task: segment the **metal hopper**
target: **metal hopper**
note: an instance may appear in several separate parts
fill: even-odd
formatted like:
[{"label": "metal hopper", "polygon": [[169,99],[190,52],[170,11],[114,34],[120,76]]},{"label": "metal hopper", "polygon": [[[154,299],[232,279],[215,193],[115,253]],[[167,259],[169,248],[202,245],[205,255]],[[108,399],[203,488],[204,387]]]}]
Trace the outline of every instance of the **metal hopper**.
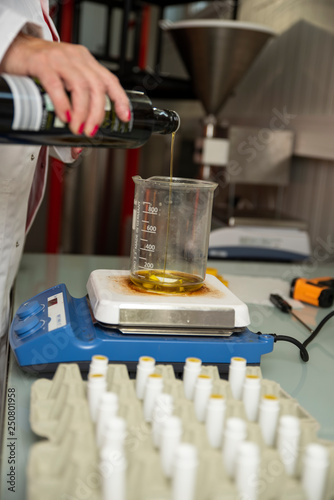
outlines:
[{"label": "metal hopper", "polygon": [[174,23],[162,22],[160,27],[170,33],[176,45],[187,70],[191,78],[194,91],[198,98],[202,102],[207,114],[216,115],[224,104],[268,40],[274,35],[273,31],[265,27],[254,24],[234,21],[202,19],[200,20],[187,20]]}]

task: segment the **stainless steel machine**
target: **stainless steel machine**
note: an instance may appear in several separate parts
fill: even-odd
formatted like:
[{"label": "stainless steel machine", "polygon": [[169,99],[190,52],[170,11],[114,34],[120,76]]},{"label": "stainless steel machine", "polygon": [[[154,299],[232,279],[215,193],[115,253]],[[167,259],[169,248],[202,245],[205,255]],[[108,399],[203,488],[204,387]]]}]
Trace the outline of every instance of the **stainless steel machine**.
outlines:
[{"label": "stainless steel machine", "polygon": [[200,175],[202,179],[213,180],[224,187],[220,190],[222,200],[215,196],[213,233],[210,238],[209,258],[233,258],[289,261],[302,260],[310,256],[310,245],[306,225],[300,221],[292,220],[278,209],[274,210],[247,206],[242,211],[237,207],[238,199],[256,190],[258,200],[264,197],[264,193],[272,193],[278,207],[282,191],[289,182],[290,162],[293,151],[294,133],[289,130],[268,129],[264,147],[251,159],[246,154],[247,137],[258,133],[254,128],[232,126],[221,118],[225,104],[267,43],[274,37],[275,33],[267,27],[249,23],[216,19],[196,19],[173,23],[164,22],[160,25],[173,39],[191,79],[194,92],[203,105],[206,115],[203,121],[203,136],[196,139],[196,162],[200,164]]}]

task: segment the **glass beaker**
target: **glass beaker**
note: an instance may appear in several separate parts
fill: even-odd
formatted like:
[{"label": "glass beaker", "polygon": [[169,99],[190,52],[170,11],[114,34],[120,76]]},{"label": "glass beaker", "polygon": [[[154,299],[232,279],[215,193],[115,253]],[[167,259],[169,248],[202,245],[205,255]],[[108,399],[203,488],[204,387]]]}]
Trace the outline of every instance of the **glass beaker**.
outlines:
[{"label": "glass beaker", "polygon": [[212,210],[213,193],[218,184],[212,182],[190,179],[154,176],[145,180],[138,176],[133,177],[135,185],[134,207],[132,224],[131,265],[130,277],[134,283],[149,292],[162,293],[181,293],[198,289],[205,279]]}]

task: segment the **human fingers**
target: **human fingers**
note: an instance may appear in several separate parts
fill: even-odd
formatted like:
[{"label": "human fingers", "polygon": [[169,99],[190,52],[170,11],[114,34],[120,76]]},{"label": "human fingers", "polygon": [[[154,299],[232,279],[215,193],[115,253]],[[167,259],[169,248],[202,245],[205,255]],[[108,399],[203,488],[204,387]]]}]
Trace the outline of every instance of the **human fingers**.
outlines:
[{"label": "human fingers", "polygon": [[[84,129],[86,135],[91,137],[95,135],[105,116],[105,107],[106,95],[109,95],[110,99],[115,103],[115,109],[118,116],[122,121],[127,122],[131,117],[130,113],[129,100],[117,77],[96,61],[96,59],[85,49],[82,54],[84,60],[80,62],[80,67],[77,60],[77,64],[76,68],[78,72],[82,71],[84,80],[90,101]],[[80,87],[74,86],[71,93],[72,97],[72,106],[75,113],[77,104],[80,104],[81,91]],[[69,77],[72,77],[72,73],[69,73]]]},{"label": "human fingers", "polygon": [[77,147],[72,147],[71,150],[71,154],[73,159],[75,160],[79,158],[83,150],[83,148]]},{"label": "human fingers", "polygon": [[[57,44],[51,64],[51,70],[42,78],[53,102],[57,113],[65,112],[60,110],[63,105],[61,90],[58,86],[53,87],[51,79],[59,76],[63,85],[70,94],[71,104],[71,118],[69,126],[73,133],[78,134],[84,133],[89,137],[93,137],[96,133],[104,118],[105,114],[105,99],[108,92],[108,85],[112,82],[115,84],[117,91],[113,94],[125,102],[125,106],[129,108],[127,96],[120,85],[117,78],[96,61],[85,47],[66,44]],[[121,101],[120,109],[121,110],[119,118],[125,121],[129,120],[129,114],[128,109],[124,113],[124,106]]]},{"label": "human fingers", "polygon": [[[85,113],[84,124],[84,132],[86,136],[91,137],[95,135],[105,116],[105,109],[106,89],[103,81],[98,73],[93,66],[87,64],[77,68],[79,74],[84,66],[84,73],[76,79],[75,83],[65,80],[65,84],[71,88],[71,99],[74,116],[76,118],[78,113],[80,113],[82,109],[82,98],[84,97],[86,105],[84,109]],[[71,78],[72,74],[67,75]]]},{"label": "human fingers", "polygon": [[131,113],[129,101],[125,91],[121,85],[118,78],[107,70],[108,74],[106,77],[105,82],[107,90],[107,94],[114,103],[115,109],[117,115],[122,121],[127,122],[131,119]]}]

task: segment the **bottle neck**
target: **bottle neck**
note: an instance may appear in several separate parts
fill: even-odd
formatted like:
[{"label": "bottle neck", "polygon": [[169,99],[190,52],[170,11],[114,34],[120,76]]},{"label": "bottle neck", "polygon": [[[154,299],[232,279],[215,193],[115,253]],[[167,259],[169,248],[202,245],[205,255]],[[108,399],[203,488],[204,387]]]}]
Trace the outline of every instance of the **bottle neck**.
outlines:
[{"label": "bottle neck", "polygon": [[153,128],[152,133],[161,134],[169,134],[177,131],[180,125],[180,118],[178,114],[174,111],[170,110],[161,110],[153,107],[153,117],[154,115]]}]

